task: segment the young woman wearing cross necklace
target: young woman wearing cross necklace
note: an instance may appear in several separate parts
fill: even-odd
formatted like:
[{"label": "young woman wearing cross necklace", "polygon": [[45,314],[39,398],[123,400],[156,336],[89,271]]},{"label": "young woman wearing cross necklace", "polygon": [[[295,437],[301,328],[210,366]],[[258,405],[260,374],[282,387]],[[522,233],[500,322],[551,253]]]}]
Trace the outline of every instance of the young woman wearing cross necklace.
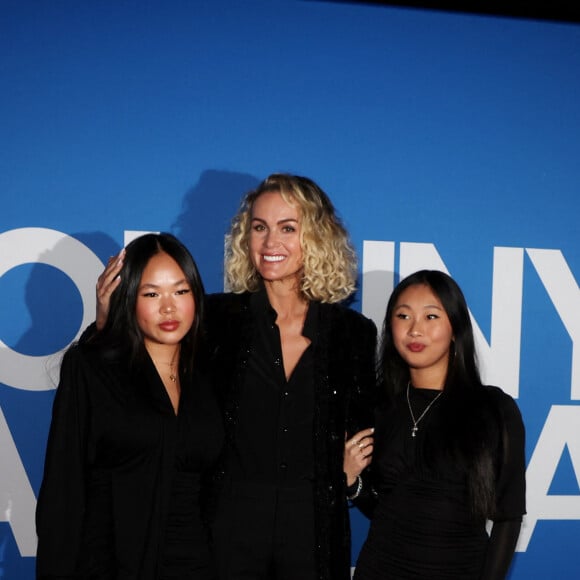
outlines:
[{"label": "young woman wearing cross necklace", "polygon": [[[370,531],[357,563],[355,580],[414,579],[500,580],[506,576],[513,554],[525,508],[524,426],[515,401],[498,388],[483,385],[477,369],[474,339],[468,308],[460,288],[449,276],[441,272],[424,270],[409,276],[398,285],[389,300],[383,331],[380,373],[388,402],[377,412],[372,468],[363,474],[356,504],[372,516]],[[486,520],[492,520],[491,535],[486,532]]]}]

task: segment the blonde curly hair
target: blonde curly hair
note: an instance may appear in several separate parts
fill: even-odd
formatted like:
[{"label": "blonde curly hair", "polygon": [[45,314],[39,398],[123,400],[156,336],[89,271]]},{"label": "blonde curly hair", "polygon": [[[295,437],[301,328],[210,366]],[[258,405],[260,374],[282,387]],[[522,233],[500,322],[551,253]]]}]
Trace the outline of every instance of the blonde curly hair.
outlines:
[{"label": "blonde curly hair", "polygon": [[306,299],[329,303],[339,302],[350,296],[356,289],[357,261],[355,252],[350,242],[348,234],[328,197],[316,183],[305,177],[283,174],[271,174],[257,188],[246,195],[237,214],[232,221],[230,230],[226,238],[226,249],[225,268],[227,283],[232,292],[239,293],[246,291],[255,292],[259,287],[261,279],[252,262],[249,251],[249,240],[253,205],[260,194],[274,192],[280,193],[286,202],[298,205],[301,218],[300,240],[303,256],[303,274],[300,284],[300,292]]}]

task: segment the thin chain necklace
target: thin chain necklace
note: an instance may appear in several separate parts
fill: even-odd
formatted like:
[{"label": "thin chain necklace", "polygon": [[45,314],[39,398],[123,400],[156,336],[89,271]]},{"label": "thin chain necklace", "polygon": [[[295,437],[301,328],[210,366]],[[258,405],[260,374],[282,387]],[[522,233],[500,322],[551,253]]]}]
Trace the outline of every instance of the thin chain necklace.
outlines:
[{"label": "thin chain necklace", "polygon": [[418,430],[418,424],[423,418],[427,413],[432,406],[439,398],[443,393],[442,389],[438,394],[427,406],[418,418],[416,420],[413,412],[410,400],[410,380],[407,385],[406,396],[409,410],[413,424],[411,431],[411,435],[414,439]]},{"label": "thin chain necklace", "polygon": [[170,373],[169,376],[170,381],[174,383],[176,383],[178,376],[176,370],[175,371],[177,353],[178,353],[180,349],[178,348],[173,355],[172,360],[169,362],[164,362],[158,363],[154,360],[157,364],[164,364],[169,366]]},{"label": "thin chain necklace", "polygon": [[173,359],[170,364],[169,362],[170,370],[169,379],[173,382],[175,383],[177,380],[177,375],[175,369],[175,362]]}]

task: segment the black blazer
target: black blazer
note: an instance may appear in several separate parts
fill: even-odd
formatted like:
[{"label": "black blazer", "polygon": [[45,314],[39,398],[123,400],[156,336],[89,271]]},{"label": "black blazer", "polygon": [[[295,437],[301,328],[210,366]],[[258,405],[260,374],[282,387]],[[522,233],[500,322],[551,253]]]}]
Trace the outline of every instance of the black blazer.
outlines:
[{"label": "black blazer", "polygon": [[[319,335],[314,343],[315,387],[314,443],[315,455],[315,516],[318,574],[320,580],[350,580],[350,531],[343,470],[343,458],[345,435],[350,436],[359,430],[373,425],[373,409],[376,398],[375,363],[376,329],[373,322],[356,312],[341,305],[320,304],[317,328]],[[240,392],[253,342],[254,326],[249,305],[251,293],[209,295],[207,301],[207,344],[214,389],[224,412],[227,445],[232,444],[237,420]],[[217,475],[216,492],[228,476],[222,466]]]}]

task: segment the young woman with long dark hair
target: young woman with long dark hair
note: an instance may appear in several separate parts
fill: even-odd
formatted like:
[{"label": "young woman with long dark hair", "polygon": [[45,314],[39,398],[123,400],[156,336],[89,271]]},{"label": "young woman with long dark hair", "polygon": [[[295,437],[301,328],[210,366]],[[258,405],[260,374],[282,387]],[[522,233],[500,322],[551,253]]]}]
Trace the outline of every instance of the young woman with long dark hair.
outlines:
[{"label": "young woman with long dark hair", "polygon": [[205,480],[220,452],[223,440],[222,418],[208,384],[197,370],[197,356],[204,305],[204,290],[195,263],[187,249],[170,234],[148,234],[131,242],[126,248],[119,283],[110,300],[108,316],[103,330],[69,349],[64,356],[54,407],[46,455],[44,475],[37,506],[37,579],[42,580],[73,579],[86,580],[214,580],[215,572],[201,498]]},{"label": "young woman with long dark hair", "polygon": [[[475,346],[469,311],[462,292],[454,280],[442,272],[422,270],[404,279],[391,294],[385,318],[380,363],[380,383],[385,390],[386,402],[377,414],[372,467],[357,482],[361,486],[355,503],[372,518],[369,534],[360,554],[355,574],[355,580],[418,579],[497,580],[505,578],[513,555],[525,507],[524,427],[515,401],[498,388],[483,385],[477,367]],[[346,458],[358,455],[347,441]],[[491,533],[486,532],[487,521],[491,521]]]}]

